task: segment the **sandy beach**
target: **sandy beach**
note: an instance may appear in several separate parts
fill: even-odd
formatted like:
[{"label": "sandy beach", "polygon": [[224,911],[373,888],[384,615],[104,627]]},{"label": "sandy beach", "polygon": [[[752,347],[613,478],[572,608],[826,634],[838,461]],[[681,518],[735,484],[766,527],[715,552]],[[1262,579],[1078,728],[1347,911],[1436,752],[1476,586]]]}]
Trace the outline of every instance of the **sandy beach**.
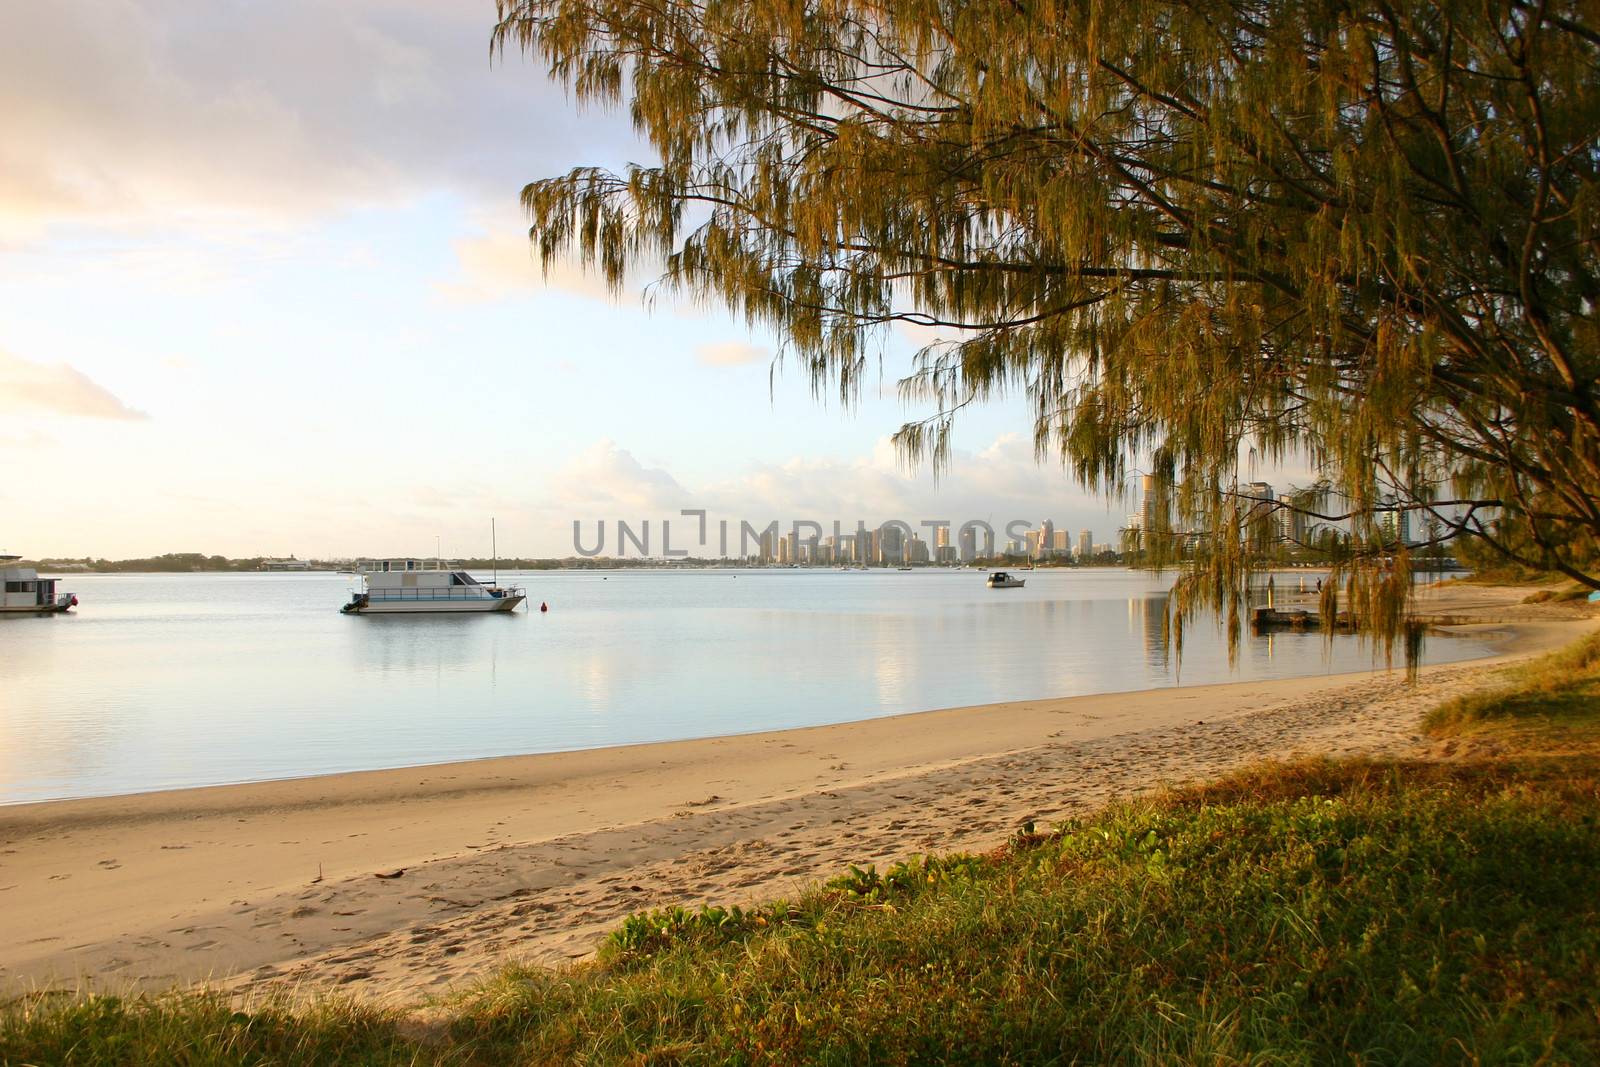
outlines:
[{"label": "sandy beach", "polygon": [[548,963],[583,957],[623,916],[645,907],[781,898],[852,863],[886,863],[921,852],[990,848],[1030,819],[1042,824],[1094,809],[1114,797],[1217,774],[1261,758],[1434,751],[1417,727],[1424,711],[1451,695],[1493,683],[1497,667],[1575,639],[1597,623],[1580,604],[1521,605],[1526,589],[1455,585],[1428,593],[1418,609],[1486,619],[1466,629],[1494,639],[1499,653],[1485,660],[1426,668],[1416,686],[1400,670],[986,705],[791,731],[274,782],[0,808],[0,990],[15,992],[55,983],[109,990],[210,980],[245,990],[295,983],[387,1000],[418,1000],[511,959]]}]

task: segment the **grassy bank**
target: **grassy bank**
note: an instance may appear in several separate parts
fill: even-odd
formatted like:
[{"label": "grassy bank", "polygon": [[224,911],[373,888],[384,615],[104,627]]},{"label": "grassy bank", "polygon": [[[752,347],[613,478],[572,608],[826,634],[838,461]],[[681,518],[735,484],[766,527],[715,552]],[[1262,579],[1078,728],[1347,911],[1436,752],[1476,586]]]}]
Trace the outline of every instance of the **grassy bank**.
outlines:
[{"label": "grassy bank", "polygon": [[1439,743],[1482,755],[1436,762],[1319,761],[1262,766],[1207,785],[1116,808],[1043,834],[1025,834],[992,855],[939,857],[885,871],[853,870],[798,901],[747,911],[660,912],[633,918],[612,936],[597,963],[559,971],[511,969],[421,1018],[328,1001],[308,1010],[233,1011],[222,999],[191,995],[146,999],[34,997],[11,1006],[0,1020],[0,1063],[283,1063],[806,1062],[835,1063],[1080,1061],[1262,1063],[1594,1062],[1600,1051],[1600,641],[1592,640],[1506,676],[1503,690],[1444,706],[1428,722]]}]

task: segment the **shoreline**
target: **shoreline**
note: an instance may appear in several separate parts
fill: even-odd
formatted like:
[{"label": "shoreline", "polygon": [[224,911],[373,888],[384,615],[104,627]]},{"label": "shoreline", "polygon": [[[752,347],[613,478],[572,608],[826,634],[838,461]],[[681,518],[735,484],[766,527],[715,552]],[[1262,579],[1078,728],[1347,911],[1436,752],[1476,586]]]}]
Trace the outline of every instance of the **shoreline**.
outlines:
[{"label": "shoreline", "polygon": [[1414,728],[1420,713],[1450,694],[1484,684],[1500,666],[1577,638],[1595,623],[1531,612],[1529,618],[1467,627],[1474,637],[1502,636],[1489,657],[1425,667],[1415,689],[1395,670],[1101,694],[919,712],[828,726],[99,798],[0,806],[0,992],[58,983],[110,990],[224,980],[240,991],[302,982],[378,999],[415,1000],[513,958],[545,963],[581,957],[626,914],[652,906],[771,899],[856,863],[884,863],[922,852],[989,848],[1026,820],[1053,821],[1162,784],[1207,777],[1247,762],[1310,753],[1401,752],[1423,745]]},{"label": "shoreline", "polygon": [[[1369,667],[1323,673],[1196,684],[1176,683],[1158,687],[1073,694],[1065,697],[1047,696],[985,702],[980,704],[916,709],[858,719],[730,733],[627,742],[589,747],[495,754],[430,762],[312,772],[278,777],[170,786],[132,791],[17,800],[0,799],[0,832],[8,816],[34,809],[53,809],[70,819],[78,813],[64,810],[75,805],[89,808],[98,803],[108,804],[198,794],[221,796],[223,791],[242,791],[320,781],[332,783],[347,778],[464,767],[491,762],[566,757],[588,753],[809,731],[870,722],[898,720],[949,712],[1032,704],[1045,701],[1127,696],[1135,694],[1201,690],[1216,687],[1318,679],[1331,680],[1366,677],[1403,667],[1375,664]],[[1519,638],[1497,622],[1431,628],[1447,637],[1478,640],[1488,648],[1484,653],[1427,665],[1423,668],[1480,663],[1514,652]]]},{"label": "shoreline", "polygon": [[[1332,682],[1370,677],[1404,669],[1400,664],[1324,673],[1188,685],[1181,682],[1160,687],[1075,694],[1061,697],[1039,697],[914,710],[838,722],[567,749],[480,756],[436,762],[322,772],[229,782],[176,786],[140,791],[0,802],[0,833],[9,814],[35,808],[65,815],[69,821],[78,813],[61,810],[69,806],[113,805],[122,802],[141,802],[145,799],[171,798],[174,802],[192,794],[209,794],[225,801],[224,793],[282,786],[299,793],[299,784],[323,782],[335,785],[345,779],[473,767],[499,761],[513,764],[525,761],[575,757],[587,753],[603,753],[705,742],[796,734],[868,723],[908,720],[945,713],[993,710],[1051,702],[1134,696],[1138,694],[1190,692],[1229,687],[1322,680]],[[1528,635],[1513,632],[1504,624],[1489,622],[1448,627],[1447,637],[1471,638],[1489,647],[1485,654],[1424,665],[1423,670],[1486,663],[1516,654]],[[217,804],[173,805],[172,812],[188,809],[216,810]],[[282,801],[263,797],[265,806],[278,807]],[[232,804],[226,810],[248,810],[248,806]],[[86,817],[103,817],[103,811]]]}]

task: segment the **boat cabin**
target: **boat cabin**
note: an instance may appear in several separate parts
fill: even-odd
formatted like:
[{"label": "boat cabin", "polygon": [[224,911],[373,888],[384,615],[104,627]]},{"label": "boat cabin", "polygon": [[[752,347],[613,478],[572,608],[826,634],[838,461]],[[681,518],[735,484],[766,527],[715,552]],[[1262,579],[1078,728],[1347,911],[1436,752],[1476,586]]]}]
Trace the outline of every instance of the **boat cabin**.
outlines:
[{"label": "boat cabin", "polygon": [[453,561],[408,559],[362,560],[356,567],[365,578],[370,591],[406,589],[431,590],[467,590],[484,588],[480,582]]},{"label": "boat cabin", "polygon": [[525,598],[520,589],[484,585],[454,561],[408,559],[360,560],[355,570],[364,580],[365,590],[356,594],[344,610],[348,613],[375,611],[422,611],[511,610]]},{"label": "boat cabin", "polygon": [[13,565],[21,556],[0,556],[0,611],[17,612],[49,612],[65,610],[76,602],[69,594],[57,594],[57,579],[39,577],[35,569]]}]

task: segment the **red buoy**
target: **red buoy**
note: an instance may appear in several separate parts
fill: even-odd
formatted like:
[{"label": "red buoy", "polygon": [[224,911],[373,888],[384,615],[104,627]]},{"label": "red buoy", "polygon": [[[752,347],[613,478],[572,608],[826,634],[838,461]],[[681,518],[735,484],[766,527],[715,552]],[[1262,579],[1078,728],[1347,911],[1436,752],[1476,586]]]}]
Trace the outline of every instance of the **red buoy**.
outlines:
[{"label": "red buoy", "polygon": [[548,606],[546,602],[541,602],[540,612],[548,612]]}]

